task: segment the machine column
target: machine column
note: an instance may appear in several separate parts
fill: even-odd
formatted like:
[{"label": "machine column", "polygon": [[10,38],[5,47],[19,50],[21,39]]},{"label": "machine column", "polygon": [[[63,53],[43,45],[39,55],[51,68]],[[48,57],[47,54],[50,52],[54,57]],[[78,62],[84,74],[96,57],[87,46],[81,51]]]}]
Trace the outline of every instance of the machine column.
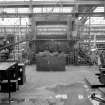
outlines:
[{"label": "machine column", "polygon": [[70,40],[72,37],[72,24],[71,26],[72,22],[72,16],[68,16],[67,19],[67,40]]}]

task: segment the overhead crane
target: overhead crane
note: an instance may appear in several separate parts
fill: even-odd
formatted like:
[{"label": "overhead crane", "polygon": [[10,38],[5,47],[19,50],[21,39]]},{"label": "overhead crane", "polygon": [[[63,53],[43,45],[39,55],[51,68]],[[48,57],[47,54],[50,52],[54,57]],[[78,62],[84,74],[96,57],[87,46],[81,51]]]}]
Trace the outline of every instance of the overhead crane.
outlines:
[{"label": "overhead crane", "polygon": [[[57,15],[55,16],[63,15],[61,16],[74,15],[75,17],[75,14],[78,14],[78,18],[79,17],[90,15],[90,17],[100,17],[105,16],[105,13],[103,12],[90,12],[92,13],[82,12],[74,13],[70,12],[72,13],[18,13],[18,16],[23,17],[28,17],[37,16],[35,17],[47,16],[49,14],[51,16]],[[17,18],[17,13],[0,13],[0,17],[4,16],[2,17],[6,18]]]},{"label": "overhead crane", "polygon": [[[4,17],[8,18],[12,17],[11,18],[17,17],[17,15],[23,17],[41,16],[44,15],[42,16],[47,16],[49,14],[50,16],[57,15],[71,15],[76,16],[74,15],[79,14],[77,15],[81,17],[86,16],[86,18],[89,14],[92,17],[96,16],[97,17],[105,16],[104,12],[98,12],[96,13],[84,11],[84,12],[79,10],[80,7],[87,8],[88,8],[88,7],[92,10],[93,10],[95,9],[92,7],[102,6],[104,7],[105,1],[101,0],[97,1],[99,0],[95,1],[97,0],[87,1],[80,1],[78,0],[78,2],[66,0],[64,1],[58,1],[57,3],[54,1],[10,1],[0,2],[0,8],[30,8],[31,11],[34,8],[51,7],[51,8],[55,7],[53,8],[57,7],[61,7],[62,4],[62,7],[75,7],[76,5],[78,6],[78,10],[74,11],[74,10],[70,12],[72,13],[35,13],[31,12],[27,13],[12,13],[2,12],[1,11],[0,16],[4,16]],[[93,8],[91,9],[90,7],[88,6],[90,6]]]}]

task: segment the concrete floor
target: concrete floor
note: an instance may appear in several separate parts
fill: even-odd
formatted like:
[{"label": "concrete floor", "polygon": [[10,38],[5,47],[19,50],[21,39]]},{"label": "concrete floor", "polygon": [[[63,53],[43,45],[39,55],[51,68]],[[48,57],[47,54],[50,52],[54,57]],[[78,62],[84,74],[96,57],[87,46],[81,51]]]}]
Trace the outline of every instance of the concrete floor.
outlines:
[{"label": "concrete floor", "polygon": [[[53,71],[47,72],[40,72],[36,71],[36,67],[35,65],[31,65],[26,67],[26,83],[22,86],[20,88],[16,93],[12,93],[12,98],[15,98],[19,100],[24,99],[25,99],[24,103],[23,101],[18,103],[12,103],[12,105],[39,105],[40,102],[40,105],[47,104],[49,105],[48,100],[50,100],[53,104],[55,101],[57,105],[93,105],[90,101],[88,97],[89,93],[88,88],[84,80],[87,79],[92,83],[90,84],[99,84],[99,82],[97,78],[94,74],[98,72],[98,67],[94,66],[68,66],[66,67],[66,71],[58,72],[51,72]],[[69,97],[69,100],[65,102],[55,98],[57,95],[62,95],[60,94],[66,95],[68,95],[64,97]],[[8,97],[8,94],[6,94],[0,93],[0,99]],[[77,100],[82,98],[85,97],[82,101]],[[76,95],[80,96],[79,97],[79,98],[76,98]],[[36,102],[39,102],[39,103],[36,104]],[[47,101],[44,100],[48,99]],[[60,97],[62,96],[58,96]],[[72,99],[71,97],[72,95]],[[82,97],[81,95],[82,94]],[[37,101],[36,100],[37,98]]]}]

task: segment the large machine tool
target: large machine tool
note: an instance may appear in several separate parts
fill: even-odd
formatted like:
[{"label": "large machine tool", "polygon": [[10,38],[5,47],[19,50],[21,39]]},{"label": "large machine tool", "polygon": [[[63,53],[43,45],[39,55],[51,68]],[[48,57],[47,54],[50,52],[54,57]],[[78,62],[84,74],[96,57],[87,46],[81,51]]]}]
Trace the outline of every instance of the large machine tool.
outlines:
[{"label": "large machine tool", "polygon": [[[41,16],[40,19],[37,17],[35,17],[32,24],[33,24],[33,30],[30,36],[31,38],[29,39],[34,39],[34,40],[29,42],[30,53],[31,52],[32,52],[30,56],[30,61],[31,65],[33,63],[35,64],[36,62],[37,70],[43,71],[45,70],[50,71],[64,71],[67,63],[65,62],[69,60],[66,60],[66,59],[69,54],[71,52],[73,52],[74,46],[74,45],[77,41],[77,37],[76,33],[74,37],[73,38],[72,31],[76,31],[72,28],[74,22],[73,21],[72,16],[63,16],[56,15],[52,16]],[[46,49],[49,53],[45,54]],[[65,56],[66,54],[67,56]]]}]

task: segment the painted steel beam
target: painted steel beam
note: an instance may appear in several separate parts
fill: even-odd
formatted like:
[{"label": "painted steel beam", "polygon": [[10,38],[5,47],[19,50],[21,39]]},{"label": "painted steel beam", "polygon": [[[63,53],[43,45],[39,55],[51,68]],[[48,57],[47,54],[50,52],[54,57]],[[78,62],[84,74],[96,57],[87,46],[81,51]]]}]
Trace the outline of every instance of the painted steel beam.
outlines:
[{"label": "painted steel beam", "polygon": [[[83,22],[83,24],[88,20],[89,14],[85,15],[84,17],[84,14],[80,20],[82,24]],[[90,11],[93,12],[96,8],[97,7],[93,7],[86,10],[88,11],[85,12],[89,13]]]},{"label": "painted steel beam", "polygon": [[[62,3],[62,6],[66,7],[78,5],[81,6],[85,6],[83,5],[87,6],[85,5],[89,6],[87,5],[96,6],[104,6],[105,5],[105,1],[101,0],[92,0],[88,1],[90,0],[85,1],[81,1],[75,2],[76,1],[71,1],[67,0],[69,1],[64,0],[64,1],[57,2],[57,3],[54,1],[32,1],[32,3],[31,3],[33,7],[50,7],[61,6]],[[23,7],[23,8],[31,6],[30,5],[30,1],[12,1],[8,2],[10,1],[6,1],[4,2],[0,2],[0,8],[14,8]]]}]

